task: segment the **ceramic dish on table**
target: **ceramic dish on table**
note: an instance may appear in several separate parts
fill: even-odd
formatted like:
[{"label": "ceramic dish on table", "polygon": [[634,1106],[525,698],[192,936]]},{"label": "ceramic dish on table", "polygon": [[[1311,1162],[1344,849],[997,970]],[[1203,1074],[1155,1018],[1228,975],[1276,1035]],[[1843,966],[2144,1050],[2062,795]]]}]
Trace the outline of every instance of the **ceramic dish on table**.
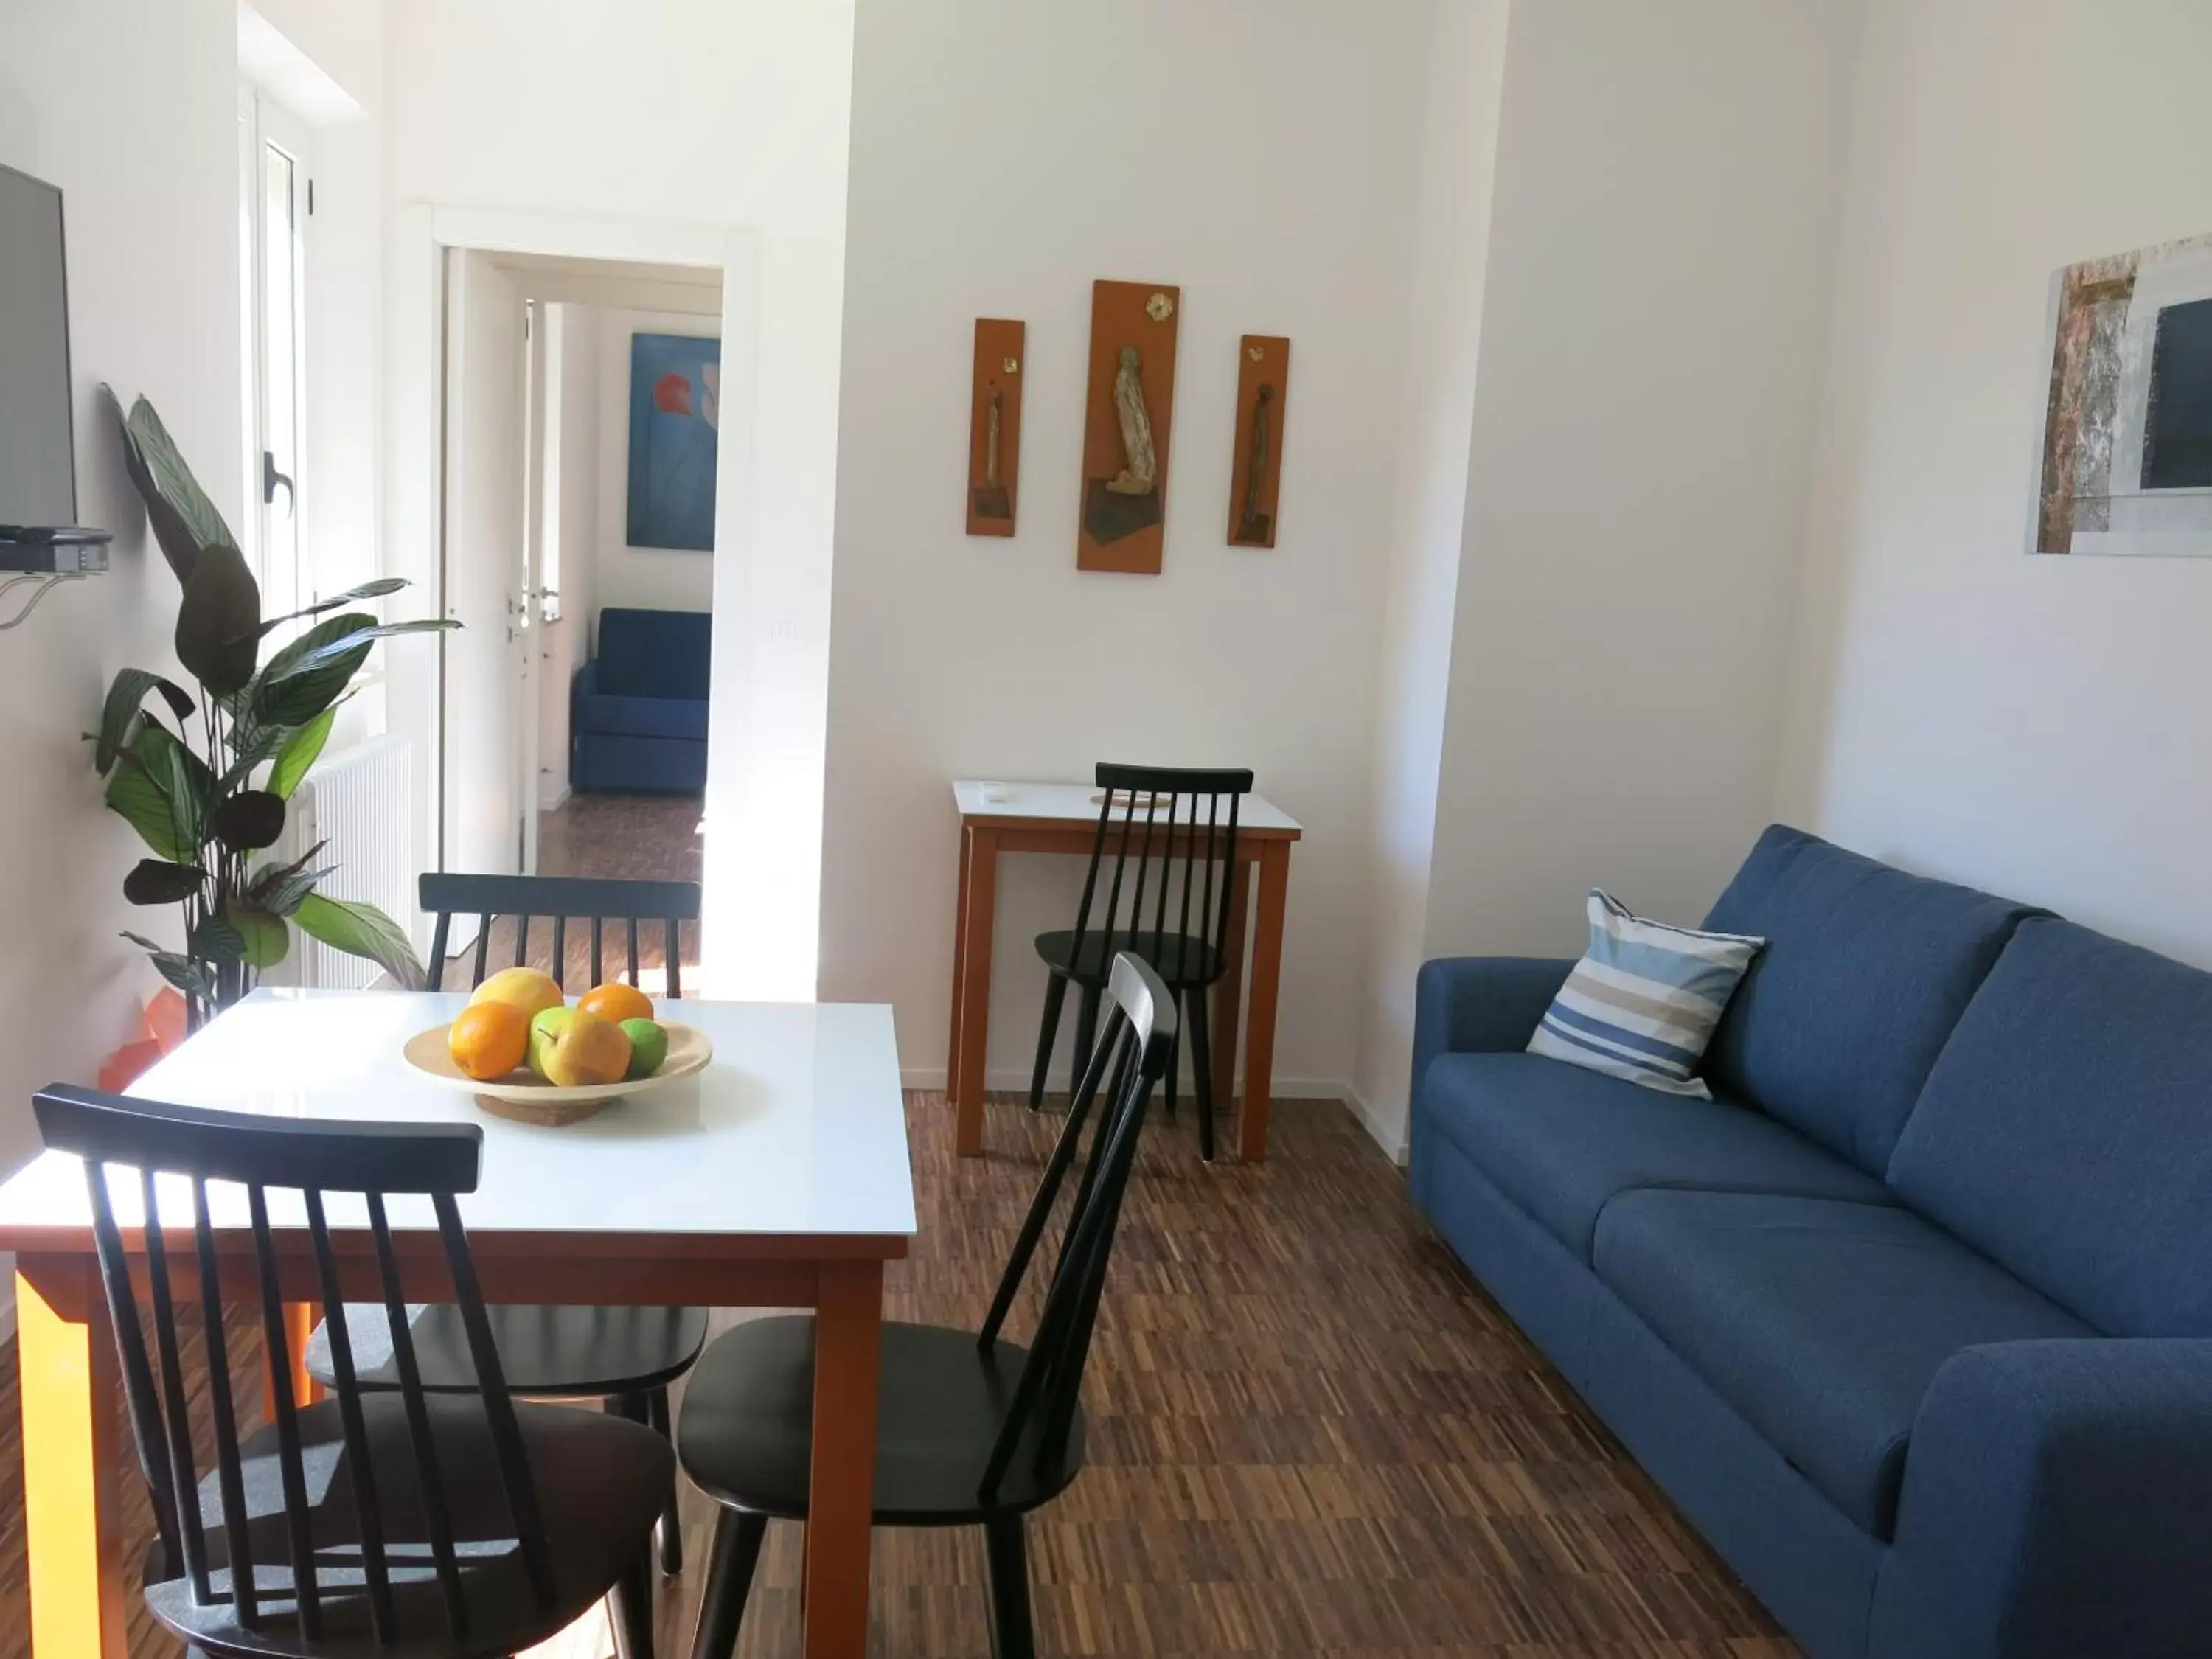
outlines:
[{"label": "ceramic dish on table", "polygon": [[588,1117],[617,1099],[645,1093],[701,1071],[713,1060],[713,1044],[702,1031],[681,1023],[665,1022],[669,1049],[659,1067],[649,1076],[610,1083],[564,1087],[550,1084],[523,1066],[497,1079],[479,1079],[468,1077],[453,1060],[448,1045],[449,1025],[438,1025],[419,1033],[405,1043],[402,1056],[417,1073],[473,1096],[479,1108],[494,1115],[542,1127],[564,1127]]}]

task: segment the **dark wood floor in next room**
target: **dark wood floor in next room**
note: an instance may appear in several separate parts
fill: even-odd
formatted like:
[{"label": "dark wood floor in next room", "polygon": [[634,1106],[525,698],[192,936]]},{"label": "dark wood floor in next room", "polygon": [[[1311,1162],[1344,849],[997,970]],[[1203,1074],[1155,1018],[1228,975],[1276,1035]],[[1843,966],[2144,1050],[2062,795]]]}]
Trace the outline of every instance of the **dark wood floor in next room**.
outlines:
[{"label": "dark wood floor in next room", "polygon": [[[1258,1168],[1199,1162],[1189,1119],[1152,1126],[1117,1251],[1088,1384],[1092,1465],[1066,1497],[1032,1520],[1031,1552],[1040,1652],[1051,1655],[1333,1654],[1377,1659],[1786,1659],[1796,1652],[1407,1208],[1401,1179],[1339,1105],[1279,1103],[1273,1158]],[[957,1161],[941,1095],[908,1096],[921,1227],[913,1255],[890,1279],[891,1316],[973,1323],[982,1314],[1058,1119],[994,1099],[987,1158]],[[981,1540],[957,1534],[878,1534],[871,1653],[908,1659],[987,1652]],[[15,1360],[10,1350],[0,1365],[0,1659],[26,1653]],[[780,1522],[772,1527],[740,1652],[750,1659],[798,1651],[799,1536]],[[678,1659],[687,1651],[713,1516],[708,1502],[686,1493],[687,1572],[663,1589],[659,1653]],[[602,1626],[556,1644],[560,1659],[594,1659],[610,1650]],[[148,1626],[134,1598],[134,1656],[175,1654]]]}]

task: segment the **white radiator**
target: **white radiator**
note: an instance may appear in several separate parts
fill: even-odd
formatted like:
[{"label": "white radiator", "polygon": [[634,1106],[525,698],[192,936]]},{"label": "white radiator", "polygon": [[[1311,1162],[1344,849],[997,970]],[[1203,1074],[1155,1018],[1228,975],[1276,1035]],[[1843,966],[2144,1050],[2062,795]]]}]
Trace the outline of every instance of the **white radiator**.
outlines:
[{"label": "white radiator", "polygon": [[[312,867],[337,866],[317,887],[325,896],[374,902],[405,930],[414,910],[409,866],[411,775],[410,745],[404,737],[386,735],[318,761],[291,799],[284,835],[269,855],[282,864],[298,860],[319,841],[325,842]],[[283,964],[263,975],[263,982],[323,988],[362,988],[373,983],[383,971],[373,962],[341,953],[300,932],[295,925],[293,948]]]}]

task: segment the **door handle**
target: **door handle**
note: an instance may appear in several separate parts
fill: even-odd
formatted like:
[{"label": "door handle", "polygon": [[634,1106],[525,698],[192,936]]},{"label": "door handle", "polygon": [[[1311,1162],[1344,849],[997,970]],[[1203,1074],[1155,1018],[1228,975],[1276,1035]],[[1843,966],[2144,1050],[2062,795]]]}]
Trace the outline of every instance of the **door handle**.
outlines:
[{"label": "door handle", "polygon": [[293,517],[296,508],[296,489],[292,478],[276,468],[272,451],[264,450],[262,458],[262,484],[264,505],[273,505],[276,487],[281,484],[287,493],[287,518]]}]

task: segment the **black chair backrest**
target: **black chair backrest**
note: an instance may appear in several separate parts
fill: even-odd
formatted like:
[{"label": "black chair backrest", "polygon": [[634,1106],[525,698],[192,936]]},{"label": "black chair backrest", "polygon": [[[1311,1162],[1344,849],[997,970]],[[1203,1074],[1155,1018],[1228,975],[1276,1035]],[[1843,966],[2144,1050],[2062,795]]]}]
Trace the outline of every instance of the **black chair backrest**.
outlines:
[{"label": "black chair backrest", "polygon": [[[1085,937],[1100,932],[1111,942],[1120,937],[1157,964],[1164,960],[1162,944],[1172,935],[1195,939],[1212,947],[1217,962],[1223,957],[1237,868],[1235,860],[1241,798],[1253,789],[1254,774],[1249,770],[1174,769],[1099,763],[1094,774],[1102,804],[1076,923],[1074,959],[1080,962]],[[1110,873],[1100,903],[1101,873],[1110,863]]]},{"label": "black chair backrest", "polygon": [[[328,1599],[367,1591],[370,1629],[379,1643],[420,1642],[434,1632],[402,1626],[393,1592],[396,1571],[419,1582],[419,1556],[387,1559],[388,1522],[367,1438],[362,1398],[344,1321],[328,1324],[360,1559],[343,1589],[319,1582],[297,1408],[284,1385],[273,1389],[286,1544],[283,1560],[255,1559],[226,1345],[217,1245],[208,1203],[210,1181],[245,1186],[266,1363],[276,1379],[291,1376],[278,1258],[266,1196],[270,1188],[301,1191],[322,1302],[335,1308],[345,1299],[325,1212],[326,1192],[363,1196],[393,1347],[438,1597],[449,1635],[467,1636],[470,1609],[408,1323],[385,1199],[395,1194],[429,1197],[475,1366],[517,1547],[538,1600],[550,1606],[556,1590],[536,1491],[454,1198],[477,1182],[483,1133],[476,1126],[316,1122],[188,1109],[54,1084],[35,1096],[35,1115],[46,1146],[85,1159],[97,1254],[112,1320],[137,1450],[167,1563],[187,1578],[196,1607],[228,1602],[241,1627],[293,1620],[308,1642],[322,1632]],[[157,1199],[156,1176],[185,1176],[191,1188],[193,1257],[184,1271],[197,1281],[215,1445],[221,1528],[210,1528],[202,1514],[169,1249]],[[109,1166],[137,1170],[143,1241],[127,1246],[110,1198]],[[148,1290],[155,1355],[149,1360],[131,1268],[137,1259]]]},{"label": "black chair backrest", "polygon": [[428,970],[428,989],[441,990],[453,915],[474,913],[479,919],[471,988],[486,977],[489,927],[495,916],[513,916],[516,924],[514,966],[526,963],[530,925],[534,917],[551,918],[553,977],[565,991],[566,921],[572,917],[590,919],[592,982],[595,986],[605,981],[602,927],[610,919],[627,924],[627,966],[631,984],[638,981],[640,921],[659,921],[663,926],[667,996],[681,998],[678,922],[696,921],[701,914],[701,885],[693,882],[426,872],[419,879],[419,908],[435,915],[435,928]]},{"label": "black chair backrest", "polygon": [[1067,1219],[1036,1335],[987,1466],[981,1491],[987,1498],[996,1490],[1025,1435],[1039,1463],[1057,1458],[1064,1449],[1078,1401],[1110,1254],[1151,1093],[1167,1069],[1176,1032],[1176,1003],[1162,979],[1133,954],[1124,951],[1114,958],[1108,988],[1112,1007],[1009,1259],[977,1342],[986,1351],[994,1345],[1048,1220],[1066,1173],[1077,1155],[1084,1124],[1111,1069],[1108,1108],[1100,1115]]}]

